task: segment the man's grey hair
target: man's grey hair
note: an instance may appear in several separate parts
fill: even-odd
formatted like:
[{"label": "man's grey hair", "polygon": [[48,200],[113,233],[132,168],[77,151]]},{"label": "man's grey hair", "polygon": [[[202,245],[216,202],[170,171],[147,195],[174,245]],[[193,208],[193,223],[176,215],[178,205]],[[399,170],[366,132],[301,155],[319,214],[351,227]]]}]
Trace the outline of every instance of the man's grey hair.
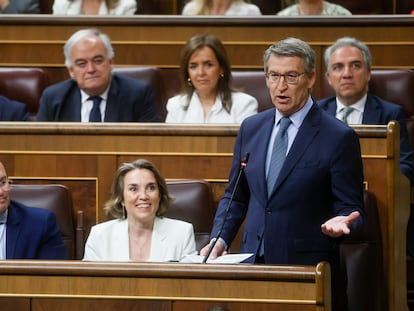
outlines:
[{"label": "man's grey hair", "polygon": [[327,48],[324,53],[324,60],[326,68],[326,71],[329,71],[330,62],[332,54],[338,49],[344,47],[354,47],[360,50],[363,56],[364,62],[367,69],[369,70],[371,69],[372,59],[370,51],[367,45],[361,41],[355,38],[351,37],[343,37],[338,39],[335,43]]},{"label": "man's grey hair", "polygon": [[97,29],[83,29],[74,33],[66,42],[63,49],[65,60],[65,66],[68,68],[72,66],[71,59],[71,51],[73,46],[80,41],[86,38],[95,36],[101,39],[107,51],[107,56],[110,60],[114,58],[114,51],[110,40],[108,36]]},{"label": "man's grey hair", "polygon": [[297,38],[290,37],[283,40],[277,42],[269,47],[265,52],[263,57],[264,67],[265,72],[269,71],[268,70],[268,63],[271,56],[272,55],[283,57],[299,57],[304,60],[305,68],[306,73],[310,73],[315,72],[315,64],[316,56],[314,50],[305,42]]}]

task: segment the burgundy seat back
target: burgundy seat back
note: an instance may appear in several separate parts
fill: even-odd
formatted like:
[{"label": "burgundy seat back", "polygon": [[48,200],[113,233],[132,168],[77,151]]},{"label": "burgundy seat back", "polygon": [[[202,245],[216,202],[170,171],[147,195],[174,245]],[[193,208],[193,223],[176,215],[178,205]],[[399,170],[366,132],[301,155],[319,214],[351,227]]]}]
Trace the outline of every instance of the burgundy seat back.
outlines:
[{"label": "burgundy seat back", "polygon": [[145,82],[150,85],[153,91],[154,95],[154,101],[155,107],[162,120],[164,121],[166,112],[165,111],[165,92],[160,73],[160,70],[156,67],[147,66],[143,67],[135,67],[114,67],[113,72],[125,75]]},{"label": "burgundy seat back", "polygon": [[272,103],[268,88],[267,89],[264,71],[256,70],[258,71],[232,71],[233,81],[233,86],[239,90],[251,95],[257,99],[259,105],[258,110],[260,112],[267,109],[275,107]]},{"label": "burgundy seat back", "polygon": [[72,195],[69,189],[63,185],[53,184],[38,185],[24,184],[13,184],[11,187],[11,199],[31,207],[43,208],[51,211],[56,215],[56,219],[62,235],[63,240],[66,245],[69,259],[75,259],[76,253],[75,228],[72,201]]},{"label": "burgundy seat back", "polygon": [[178,181],[168,181],[167,184],[170,195],[175,198],[174,202],[170,206],[166,215],[168,217],[185,221],[192,223],[195,231],[196,247],[199,250],[209,243],[214,216],[214,202],[212,193],[209,183],[203,180],[182,180]]},{"label": "burgundy seat back", "polygon": [[3,67],[0,70],[0,94],[13,100],[21,102],[27,105],[29,111],[33,120],[38,111],[41,94],[48,84],[47,76],[43,69],[37,68]]}]

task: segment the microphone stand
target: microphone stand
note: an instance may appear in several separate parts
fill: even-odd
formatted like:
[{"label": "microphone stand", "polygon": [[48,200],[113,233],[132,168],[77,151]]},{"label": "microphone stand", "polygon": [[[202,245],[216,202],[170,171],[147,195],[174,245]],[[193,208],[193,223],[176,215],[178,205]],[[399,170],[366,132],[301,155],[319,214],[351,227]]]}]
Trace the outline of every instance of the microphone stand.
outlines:
[{"label": "microphone stand", "polygon": [[247,163],[249,158],[249,154],[247,151],[242,159],[239,170],[235,184],[234,188],[231,195],[229,202],[225,211],[225,215],[221,226],[216,236],[208,250],[208,251],[202,262],[202,263],[206,263],[212,251],[220,237],[224,228],[225,223],[229,213],[230,208],[234,199],[235,194],[239,186],[242,173],[243,173],[244,169],[247,165]]}]

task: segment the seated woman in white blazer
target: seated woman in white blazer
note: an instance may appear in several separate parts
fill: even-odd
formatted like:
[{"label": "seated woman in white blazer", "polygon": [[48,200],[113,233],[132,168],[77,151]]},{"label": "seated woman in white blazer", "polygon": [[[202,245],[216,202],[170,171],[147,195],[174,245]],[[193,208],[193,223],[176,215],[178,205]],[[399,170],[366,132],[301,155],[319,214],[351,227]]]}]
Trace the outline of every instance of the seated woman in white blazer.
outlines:
[{"label": "seated woman in white blazer", "polygon": [[140,159],[130,163],[125,163],[119,167],[112,185],[111,197],[106,203],[104,208],[106,212],[116,218],[93,226],[85,246],[84,260],[99,261],[121,261],[154,262],[179,261],[186,255],[196,253],[196,246],[193,225],[183,221],[163,217],[167,210],[171,200],[165,180],[154,165],[146,160]]},{"label": "seated woman in white blazer", "polygon": [[177,95],[169,99],[167,103],[167,110],[166,123],[206,123],[239,124],[247,117],[257,113],[258,109],[258,103],[255,98],[245,93],[236,91],[232,89],[230,84],[232,79],[230,66],[225,48],[219,38],[211,34],[201,34],[190,38],[183,49],[180,64],[180,76],[183,87],[182,94]]}]

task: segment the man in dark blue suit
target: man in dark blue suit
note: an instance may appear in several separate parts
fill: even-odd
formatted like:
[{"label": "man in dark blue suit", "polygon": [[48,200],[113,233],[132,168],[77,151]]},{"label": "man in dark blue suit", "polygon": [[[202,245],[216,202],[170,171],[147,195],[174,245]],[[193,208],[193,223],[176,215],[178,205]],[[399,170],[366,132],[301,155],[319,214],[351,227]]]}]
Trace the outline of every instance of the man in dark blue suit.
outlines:
[{"label": "man in dark blue suit", "polygon": [[29,207],[14,201],[10,200],[10,186],[8,177],[5,168],[0,161],[0,259],[67,259],[67,252],[66,247],[62,239],[60,231],[53,213],[45,209]]},{"label": "man in dark blue suit", "polygon": [[[354,38],[348,37],[344,37],[337,40],[333,45],[326,49],[324,56],[326,68],[326,77],[329,83],[335,91],[336,96],[317,101],[319,105],[330,114],[344,120],[349,124],[388,124],[389,121],[395,120],[399,122],[400,128],[400,168],[403,174],[409,179],[411,184],[414,184],[414,158],[412,149],[410,145],[408,132],[405,120],[406,116],[403,108],[399,105],[388,102],[374,95],[368,93],[368,84],[371,77],[371,54],[369,48],[362,42]],[[411,214],[407,232],[407,248],[408,254],[414,257],[414,216]],[[348,108],[352,108],[349,113],[345,119],[344,113]]]},{"label": "man in dark blue suit", "polygon": [[[222,234],[211,253],[212,258],[222,254],[232,242],[241,224],[245,221],[240,252],[254,254],[256,263],[279,264],[295,264],[314,265],[321,261],[327,261],[331,264],[332,274],[334,306],[341,306],[340,296],[345,285],[339,280],[339,261],[338,244],[341,236],[361,226],[364,220],[363,203],[363,173],[359,139],[355,131],[322,110],[311,97],[310,93],[316,79],[315,66],[315,54],[308,44],[298,39],[288,38],[273,45],[264,53],[264,60],[267,86],[276,109],[270,109],[248,118],[242,123],[235,143],[233,161],[230,173],[229,183],[217,209],[211,237],[213,240],[224,223]],[[267,185],[273,172],[272,157],[282,145],[278,143],[279,120],[289,118],[290,124],[287,128],[287,143],[286,158],[273,185]],[[242,157],[246,153],[250,153],[250,158],[240,178],[241,182],[235,193],[234,199],[225,222],[224,221],[228,204],[235,187]],[[202,255],[206,255],[210,245],[201,250]]]},{"label": "man in dark blue suit", "polygon": [[150,86],[142,81],[118,74],[113,74],[112,69],[114,62],[114,51],[108,36],[96,29],[84,29],[76,32],[69,38],[64,47],[65,64],[72,79],[55,84],[45,89],[41,97],[39,110],[37,116],[38,121],[94,122],[159,122],[160,120],[154,105],[153,92]]},{"label": "man in dark blue suit", "polygon": [[22,103],[15,101],[9,99],[9,98],[2,96],[0,96],[0,121],[27,121],[29,118],[29,113],[26,105]]}]

